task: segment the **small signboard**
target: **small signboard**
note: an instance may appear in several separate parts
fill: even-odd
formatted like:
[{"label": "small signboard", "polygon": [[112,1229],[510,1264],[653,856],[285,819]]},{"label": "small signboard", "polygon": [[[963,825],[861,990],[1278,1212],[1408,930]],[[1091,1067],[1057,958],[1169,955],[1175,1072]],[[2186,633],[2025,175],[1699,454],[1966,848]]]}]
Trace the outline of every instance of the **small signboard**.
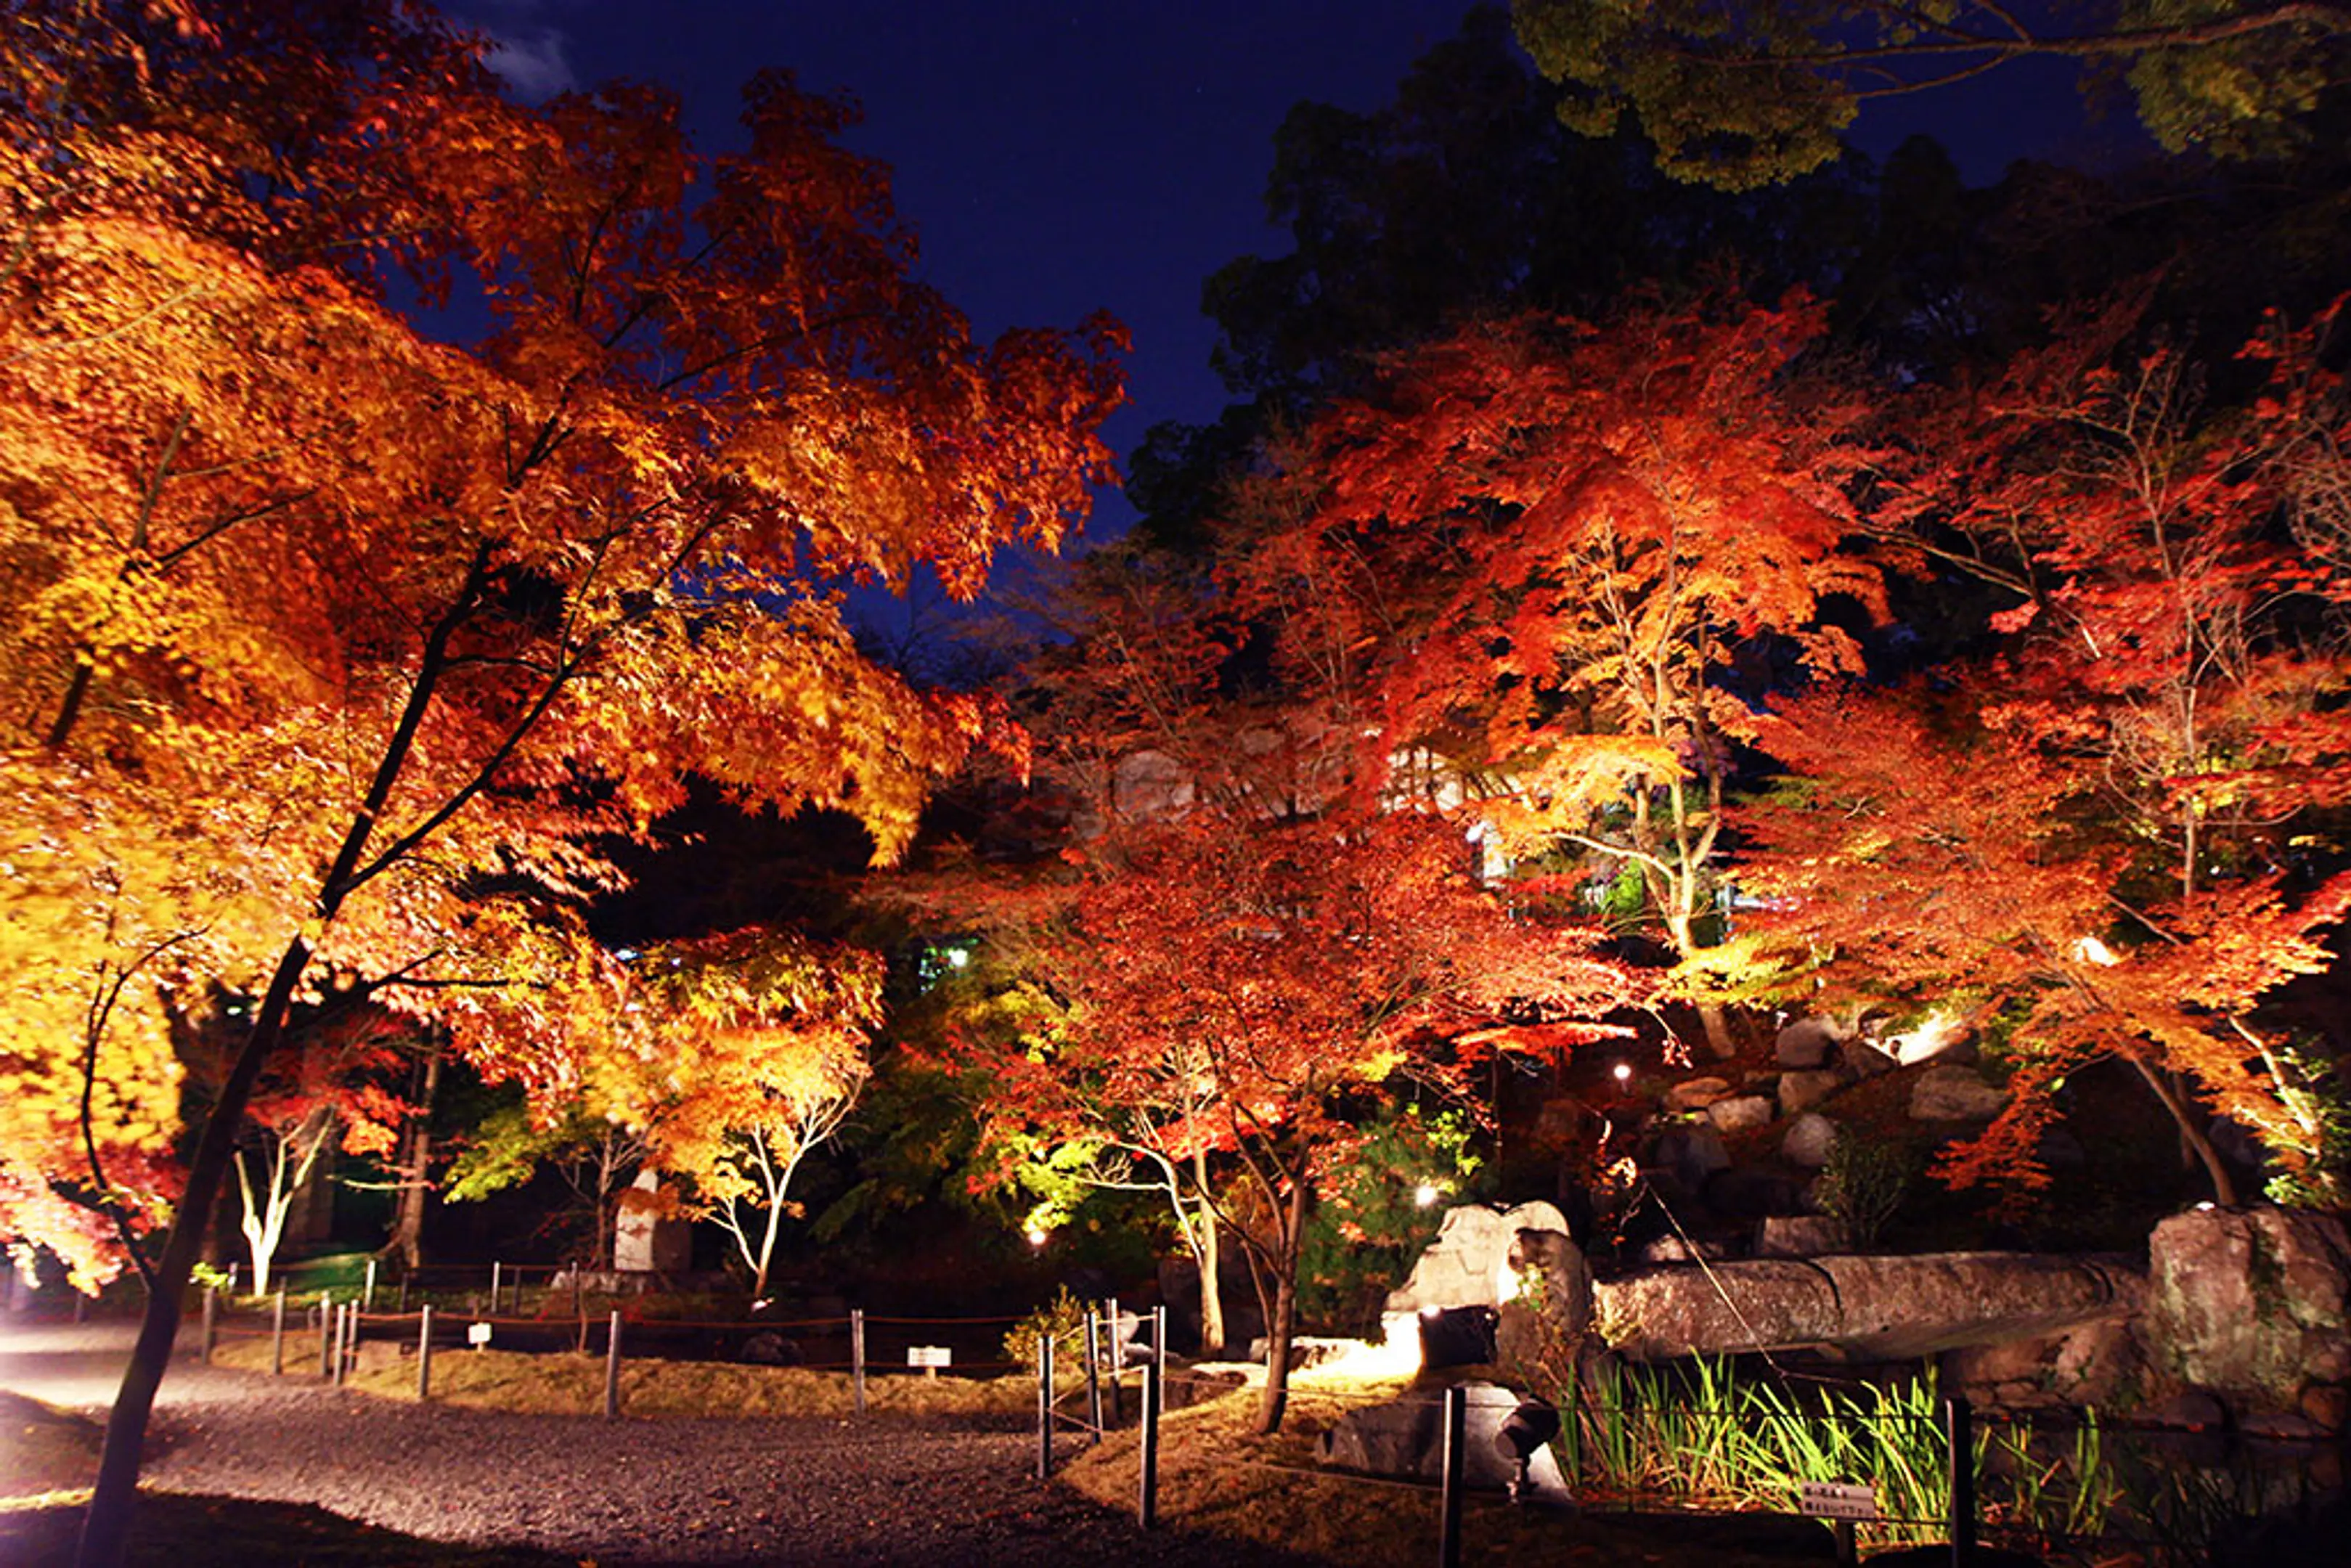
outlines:
[{"label": "small signboard", "polygon": [[1799,1511],[1803,1516],[1836,1520],[1874,1521],[1879,1519],[1872,1485],[1865,1483],[1826,1482],[1800,1482]]},{"label": "small signboard", "polygon": [[474,1322],[467,1325],[467,1339],[471,1346],[477,1350],[488,1345],[492,1337],[493,1325],[487,1322]]},{"label": "small signboard", "polygon": [[951,1346],[908,1346],[905,1364],[911,1368],[918,1367],[925,1370],[926,1376],[935,1377],[939,1369],[952,1365]]}]

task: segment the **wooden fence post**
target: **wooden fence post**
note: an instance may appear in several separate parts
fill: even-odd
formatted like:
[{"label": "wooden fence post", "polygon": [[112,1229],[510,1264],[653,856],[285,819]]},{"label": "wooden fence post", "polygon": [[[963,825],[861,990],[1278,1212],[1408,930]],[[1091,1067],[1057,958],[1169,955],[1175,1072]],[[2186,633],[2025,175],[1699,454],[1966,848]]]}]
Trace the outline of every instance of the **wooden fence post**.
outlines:
[{"label": "wooden fence post", "polygon": [[211,1364],[216,1342],[217,1329],[217,1301],[219,1292],[216,1287],[207,1286],[203,1299],[200,1359],[204,1364]]},{"label": "wooden fence post", "polygon": [[1102,1441],[1103,1427],[1100,1370],[1101,1339],[1098,1310],[1090,1305],[1085,1321],[1085,1362],[1089,1419],[1092,1443],[1097,1445]]},{"label": "wooden fence post", "polygon": [[287,1288],[281,1281],[274,1299],[273,1312],[271,1370],[273,1376],[283,1375],[283,1363],[285,1319],[287,1302]]},{"label": "wooden fence post", "polygon": [[622,1312],[616,1308],[611,1312],[604,1397],[604,1415],[607,1419],[617,1418],[620,1411],[620,1383],[622,1347]]},{"label": "wooden fence post", "polygon": [[1157,1521],[1157,1477],[1161,1411],[1163,1396],[1162,1369],[1156,1360],[1146,1363],[1144,1368],[1139,1431],[1138,1525],[1145,1531],[1155,1529]]},{"label": "wooden fence post", "polygon": [[335,1334],[329,1332],[330,1328],[339,1328],[339,1322],[334,1316],[335,1308],[331,1292],[322,1293],[319,1304],[320,1349],[319,1368],[321,1378],[332,1377],[334,1371],[334,1349]]},{"label": "wooden fence post", "polygon": [[422,1404],[430,1398],[433,1317],[432,1306],[427,1302],[421,1308],[420,1318],[421,1322],[418,1354],[417,1399]]},{"label": "wooden fence post", "polygon": [[851,1311],[851,1341],[854,1411],[857,1416],[863,1416],[866,1409],[866,1354],[864,1313],[861,1307]]}]

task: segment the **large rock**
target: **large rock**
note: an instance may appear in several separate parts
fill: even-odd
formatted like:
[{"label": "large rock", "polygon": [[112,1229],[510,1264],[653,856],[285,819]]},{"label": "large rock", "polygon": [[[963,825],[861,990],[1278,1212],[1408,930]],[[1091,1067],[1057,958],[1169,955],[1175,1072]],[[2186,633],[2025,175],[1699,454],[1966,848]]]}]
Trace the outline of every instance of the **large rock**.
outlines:
[{"label": "large rock", "polygon": [[1703,1191],[1707,1178],[1732,1163],[1719,1134],[1711,1124],[1675,1124],[1658,1132],[1642,1165],[1649,1172],[1665,1178],[1677,1196],[1694,1198]]},{"label": "large rock", "polygon": [[1825,1115],[1810,1111],[1797,1117],[1782,1139],[1781,1155],[1791,1164],[1808,1170],[1817,1170],[1825,1166],[1834,1149],[1838,1132],[1837,1124]]},{"label": "large rock", "polygon": [[2151,1238],[2149,1300],[2141,1333],[2157,1372],[2222,1396],[2233,1406],[2294,1410],[2307,1387],[2351,1383],[2351,1335],[2346,1335],[2346,1301],[2351,1301],[2351,1240],[2340,1218],[2264,1207],[2249,1209],[2199,1209],[2158,1223]]},{"label": "large rock", "polygon": [[2110,1408],[2126,1401],[2141,1381],[2143,1360],[2131,1322],[2108,1317],[2052,1335],[2022,1336],[1991,1344],[1960,1347],[1940,1357],[1938,1370],[1943,1385],[1990,1407],[2013,1409],[2055,1406]]},{"label": "large rock", "polygon": [[1782,1073],[1778,1084],[1778,1099],[1782,1113],[1791,1115],[1800,1114],[1822,1103],[1838,1092],[1844,1083],[1843,1075],[1834,1071],[1792,1071]]},{"label": "large rock", "polygon": [[1978,1072],[1968,1067],[1955,1064],[1932,1067],[1919,1075],[1913,1088],[1908,1114],[1916,1121],[1987,1121],[1999,1114],[2006,1103],[2006,1095],[1985,1082]]},{"label": "large rock", "polygon": [[678,1217],[673,1195],[664,1192],[657,1173],[643,1169],[622,1196],[614,1225],[612,1262],[615,1270],[643,1273],[683,1270],[691,1265],[691,1222]]},{"label": "large rock", "polygon": [[1566,1233],[1568,1226],[1557,1206],[1538,1200],[1504,1210],[1479,1204],[1452,1207],[1443,1218],[1437,1238],[1423,1253],[1406,1281],[1385,1299],[1383,1320],[1390,1325],[1389,1343],[1397,1343],[1396,1328],[1416,1332],[1401,1322],[1425,1310],[1499,1305],[1504,1291],[1504,1279],[1510,1271],[1511,1252],[1520,1229]]},{"label": "large rock", "polygon": [[1816,1069],[1825,1064],[1833,1050],[1844,1037],[1844,1032],[1832,1020],[1813,1016],[1794,1020],[1778,1030],[1774,1045],[1775,1061],[1784,1069]]},{"label": "large rock", "polygon": [[[1393,1404],[1350,1408],[1317,1441],[1317,1458],[1323,1465],[1375,1475],[1437,1481],[1442,1478],[1442,1409],[1437,1390],[1416,1390]],[[1521,1402],[1518,1393],[1490,1383],[1468,1383],[1463,1477],[1470,1487],[1498,1489],[1508,1485],[1515,1467],[1496,1443],[1502,1426]],[[1566,1501],[1573,1496],[1548,1446],[1532,1456],[1529,1477],[1534,1497]]]},{"label": "large rock", "polygon": [[1593,1277],[1585,1256],[1570,1237],[1554,1231],[1521,1228],[1515,1239],[1508,1260],[1519,1283],[1499,1307],[1496,1333],[1496,1362],[1505,1367],[1531,1367],[1548,1364],[1571,1368],[1580,1364],[1592,1314]]},{"label": "large rock", "polygon": [[1665,1109],[1673,1113],[1687,1113],[1702,1110],[1732,1093],[1732,1086],[1728,1080],[1715,1076],[1702,1076],[1678,1082],[1667,1087],[1664,1098]]},{"label": "large rock", "polygon": [[1845,1252],[1850,1245],[1844,1222],[1832,1217],[1816,1215],[1767,1216],[1759,1222],[1753,1251],[1758,1258],[1809,1258]]},{"label": "large rock", "polygon": [[1774,1119],[1776,1113],[1773,1101],[1767,1096],[1757,1094],[1742,1094],[1718,1100],[1707,1106],[1706,1114],[1714,1126],[1727,1132],[1746,1130],[1765,1125]]},{"label": "large rock", "polygon": [[1594,1312],[1600,1322],[1633,1325],[1617,1348],[1642,1359],[1827,1345],[1881,1359],[1905,1359],[2028,1334],[2049,1334],[2084,1322],[2129,1316],[2146,1292],[2143,1279],[2123,1262],[2099,1259],[2001,1253],[1950,1253],[1917,1256],[1842,1256],[1797,1260],[1758,1260],[1717,1263],[1706,1270],[1668,1268],[1644,1270],[1594,1286]]}]

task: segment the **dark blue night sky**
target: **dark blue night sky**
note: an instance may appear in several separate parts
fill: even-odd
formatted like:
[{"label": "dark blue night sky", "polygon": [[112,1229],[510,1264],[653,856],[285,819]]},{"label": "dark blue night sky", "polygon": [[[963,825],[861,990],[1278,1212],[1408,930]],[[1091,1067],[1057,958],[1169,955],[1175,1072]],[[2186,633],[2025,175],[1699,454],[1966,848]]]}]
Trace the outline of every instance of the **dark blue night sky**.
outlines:
[{"label": "dark blue night sky", "polygon": [[[474,0],[458,13],[511,45],[496,61],[527,97],[620,76],[664,83],[683,94],[698,144],[709,150],[733,141],[737,88],[753,71],[773,65],[794,70],[803,88],[855,97],[867,120],[852,142],[893,165],[898,208],[921,235],[925,273],[988,335],[1010,325],[1071,326],[1093,308],[1107,308],[1133,330],[1132,402],[1110,428],[1122,453],[1160,419],[1210,420],[1226,400],[1207,364],[1214,329],[1198,310],[1201,280],[1237,255],[1286,250],[1286,237],[1265,222],[1262,197],[1276,126],[1304,98],[1365,111],[1386,102],[1413,59],[1458,29],[1465,0]],[[1958,92],[1871,110],[1855,141],[1878,154],[1920,128],[1943,137],[1971,180],[1991,181],[2017,154],[2095,156],[2063,70],[2003,71]],[[1127,513],[1111,497],[1096,532],[1116,531]]]}]

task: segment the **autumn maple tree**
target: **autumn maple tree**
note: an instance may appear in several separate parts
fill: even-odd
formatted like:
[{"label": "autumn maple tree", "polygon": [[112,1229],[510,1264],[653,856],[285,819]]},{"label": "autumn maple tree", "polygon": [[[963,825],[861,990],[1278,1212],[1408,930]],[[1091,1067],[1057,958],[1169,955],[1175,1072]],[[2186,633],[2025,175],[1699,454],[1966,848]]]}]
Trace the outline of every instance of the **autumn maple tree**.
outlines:
[{"label": "autumn maple tree", "polygon": [[[1861,401],[1837,379],[1806,373],[1799,359],[1822,330],[1820,311],[1800,302],[1774,311],[1726,303],[1707,310],[1636,309],[1602,329],[1541,318],[1476,328],[1400,357],[1381,396],[1332,410],[1277,482],[1292,493],[1242,544],[1229,570],[1244,612],[1294,626],[1283,656],[1318,664],[1317,685],[1346,680],[1386,793],[1445,800],[1505,857],[1592,856],[1606,878],[1633,878],[1655,927],[1686,963],[1707,946],[1723,853],[1724,805],[1742,746],[1751,739],[1756,682],[1737,665],[1777,658],[1818,673],[1860,669],[1852,625],[1884,612],[1884,585],[1846,487],[1864,460]],[[1704,1028],[1718,1053],[1731,1049],[1719,1009],[1702,1001]]]},{"label": "autumn maple tree", "polygon": [[[841,807],[864,822],[885,860],[905,845],[927,781],[988,731],[983,704],[919,692],[859,656],[832,589],[852,580],[900,584],[919,563],[968,595],[1001,542],[1057,540],[1104,465],[1096,426],[1118,394],[1110,327],[974,340],[956,309],[917,282],[882,169],[836,145],[849,111],[768,74],[746,89],[743,151],[708,157],[689,147],[666,93],[629,86],[524,108],[501,97],[472,43],[420,7],[240,3],[185,9],[57,2],[14,7],[0,51],[0,589],[8,641],[0,683],[19,729],[0,758],[0,850],[13,874],[0,964],[12,987],[61,998],[11,1016],[7,1225],[26,1239],[68,1186],[154,1213],[149,1169],[171,1143],[179,1109],[168,1019],[200,981],[255,998],[250,1024],[195,1141],[88,1517],[84,1560],[119,1560],[146,1425],[203,1228],[258,1083],[301,1003],[332,985],[444,1023],[455,1050],[551,1103],[582,1073],[568,1002],[613,983],[614,960],[585,938],[579,903],[618,877],[590,835],[641,831],[700,774],[745,800]],[[393,270],[483,323],[438,340],[384,298]]]},{"label": "autumn maple tree", "polygon": [[[408,1108],[387,1086],[401,1071],[408,1028],[402,1019],[372,1008],[336,1009],[329,1000],[325,1015],[303,1026],[257,1082],[246,1113],[249,1138],[235,1154],[234,1167],[240,1204],[238,1228],[247,1246],[253,1293],[266,1294],[292,1204],[330,1149],[359,1156],[391,1154]],[[230,1012],[214,1023],[233,1025],[236,1016]]]},{"label": "autumn maple tree", "polygon": [[1051,930],[1035,934],[1029,973],[1039,994],[1029,1031],[998,1064],[987,1114],[1029,1134],[1015,1149],[1073,1139],[1128,1153],[1159,1173],[1181,1200],[1206,1207],[1247,1253],[1267,1309],[1269,1381],[1259,1409],[1261,1428],[1274,1430],[1285,1411],[1289,1350],[1297,1331],[1298,1264],[1319,1182],[1353,1146],[1351,1098],[1398,1078],[1466,1099],[1465,1071],[1480,1058],[1465,1038],[1512,1019],[1607,1035],[1598,1018],[1633,994],[1628,977],[1595,954],[1596,930],[1524,918],[1479,879],[1457,829],[1435,814],[1405,810],[1363,819],[1223,817],[1202,810],[1186,821],[1135,827],[1089,850]]},{"label": "autumn maple tree", "polygon": [[1746,818],[1757,846],[1740,877],[1784,900],[1751,934],[1813,980],[1915,1011],[1946,996],[1989,1017],[2010,1009],[2011,1107],[1952,1172],[2043,1180],[2034,1158],[2053,1086],[2087,1061],[2126,1061],[2167,1108],[2223,1203],[2239,1193],[2205,1129],[2216,1113],[2254,1132],[2275,1163],[2279,1195],[2338,1202],[2346,1154],[2334,1090],[2260,1009],[2280,986],[2331,963],[2325,938],[2351,904],[2329,843],[2351,761],[2340,640],[2351,584],[2324,546],[2343,417],[2339,383],[2315,361],[2313,333],[2276,330],[2248,351],[2267,387],[2233,402],[2199,399],[2197,371],[2171,349],[2137,344],[2128,304],[2080,315],[2050,348],[2021,358],[1995,386],[1927,402],[1906,482],[1916,487],[1921,541],[1943,565],[1999,587],[1998,652],[1943,673],[1948,688],[1823,694],[1786,706],[1763,738],[1796,782]]}]

